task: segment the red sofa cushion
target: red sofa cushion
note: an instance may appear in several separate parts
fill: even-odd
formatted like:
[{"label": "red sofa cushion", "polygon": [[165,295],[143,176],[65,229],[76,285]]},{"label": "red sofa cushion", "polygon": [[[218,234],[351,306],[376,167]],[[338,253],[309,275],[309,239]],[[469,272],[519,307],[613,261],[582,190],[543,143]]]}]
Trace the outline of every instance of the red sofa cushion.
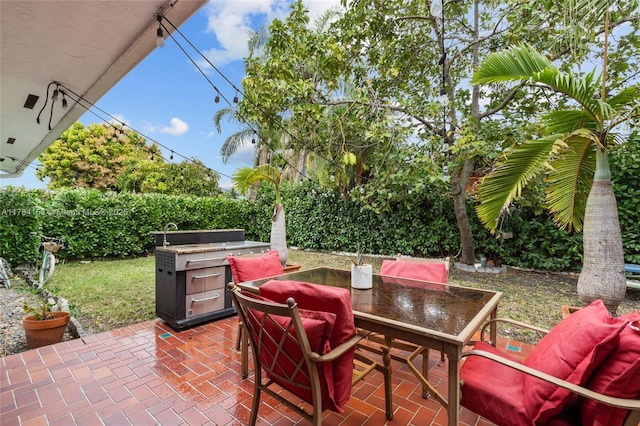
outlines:
[{"label": "red sofa cushion", "polygon": [[[601,300],[596,300],[591,304],[570,315],[555,326],[535,347],[527,358],[524,364],[538,370],[581,386],[585,385],[591,375],[605,360],[618,344],[618,337],[623,325],[618,319],[612,318]],[[523,384],[525,406],[532,422],[545,423],[561,412],[570,401],[572,396],[571,392],[526,374]]]},{"label": "red sofa cushion", "polygon": [[448,280],[448,271],[444,263],[440,262],[410,262],[398,260],[396,261],[385,259],[382,263],[380,273],[382,275],[416,279],[446,284]]},{"label": "red sofa cushion", "polygon": [[[295,340],[297,336],[289,318],[272,315],[271,318],[279,323],[267,322],[265,327],[276,342],[280,341],[284,333],[280,328],[291,330],[284,343],[284,351],[288,356],[280,356],[276,364],[275,373],[268,376],[281,386],[308,402],[312,402],[311,391],[291,385],[280,377],[289,377],[294,374],[297,364],[302,358],[302,351],[299,344]],[[299,309],[300,317],[312,351],[321,354],[325,354],[331,350],[329,342],[329,338],[335,325],[336,318],[335,314],[319,311],[314,311]],[[335,403],[333,372],[331,366],[323,363],[318,363],[317,365],[320,382],[323,408],[343,412]],[[276,346],[270,339],[263,339],[261,344],[265,346],[260,353],[260,360],[263,365],[273,365]],[[295,382],[305,385],[309,385],[308,370],[305,365],[294,377]],[[259,325],[254,321],[262,321],[264,313],[253,310],[254,317],[249,318],[255,330],[259,329]],[[261,296],[250,295],[261,300],[269,300]],[[257,340],[259,336],[253,336]]]},{"label": "red sofa cushion", "polygon": [[[461,405],[495,423],[504,425],[508,424],[519,425],[532,424],[524,405],[522,390],[522,385],[524,378],[524,373],[482,357],[473,355],[466,358],[461,368],[460,374],[463,381]],[[518,360],[484,342],[478,342],[473,349],[486,351],[511,360],[520,364]]]},{"label": "red sofa cushion", "polygon": [[280,260],[277,250],[272,250],[259,257],[227,256],[234,282],[239,283],[267,277],[277,276],[283,273],[283,269]]},{"label": "red sofa cushion", "polygon": [[[346,289],[304,282],[272,280],[260,285],[260,294],[277,302],[284,303],[288,297],[293,297],[299,307],[310,310],[330,312],[336,315],[335,325],[329,340],[332,349],[345,342],[355,335],[355,328],[350,291]],[[351,393],[351,382],[353,370],[353,350],[346,352],[343,356],[332,362],[336,406],[341,409],[350,397]]]},{"label": "red sofa cushion", "polygon": [[[605,362],[592,376],[587,383],[587,387],[593,391],[614,397],[636,399],[640,396],[640,335],[629,326],[630,322],[640,321],[640,315],[637,310],[633,312],[617,318],[627,324],[620,333],[618,346]],[[600,404],[595,401],[584,398],[581,402],[581,414],[583,425],[603,426],[622,425],[627,414],[627,410]]]}]

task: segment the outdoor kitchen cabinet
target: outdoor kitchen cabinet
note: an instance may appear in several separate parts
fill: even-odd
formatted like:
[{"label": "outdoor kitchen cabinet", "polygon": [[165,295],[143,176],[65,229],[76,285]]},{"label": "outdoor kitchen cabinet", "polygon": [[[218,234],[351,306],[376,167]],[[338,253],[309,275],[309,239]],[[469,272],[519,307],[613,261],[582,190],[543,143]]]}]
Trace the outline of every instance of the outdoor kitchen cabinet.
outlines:
[{"label": "outdoor kitchen cabinet", "polygon": [[[245,254],[265,252],[269,250],[269,243],[244,241],[244,231],[238,230],[236,234],[225,230],[218,233],[214,231],[203,231],[210,233],[209,239],[224,238],[228,241],[202,242],[202,232],[192,232],[196,243],[171,245],[171,234],[177,234],[181,231],[167,233],[167,239],[170,243],[166,246],[156,245],[156,315],[174,329],[179,330],[206,322],[235,314],[236,312],[225,285],[232,280],[230,268],[226,257],[230,254],[237,256]],[[182,234],[180,242],[189,241]],[[178,236],[173,235],[175,241]]]}]

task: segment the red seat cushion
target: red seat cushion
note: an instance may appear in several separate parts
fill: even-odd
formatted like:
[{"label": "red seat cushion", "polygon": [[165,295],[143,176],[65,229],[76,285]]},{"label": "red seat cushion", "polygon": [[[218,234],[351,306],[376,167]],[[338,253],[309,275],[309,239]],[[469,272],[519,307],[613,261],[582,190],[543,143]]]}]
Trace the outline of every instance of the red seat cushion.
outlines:
[{"label": "red seat cushion", "polygon": [[[497,424],[506,425],[521,425],[532,424],[524,405],[524,399],[522,389],[522,385],[524,378],[524,373],[482,357],[473,355],[466,358],[461,368],[461,377],[463,381],[461,405]],[[514,361],[520,364],[518,360],[484,342],[478,342],[473,349],[486,351]]]},{"label": "red seat cushion", "polygon": [[443,262],[431,262],[427,261],[423,262],[392,261],[387,259],[382,262],[380,273],[382,275],[416,279],[440,283],[447,283],[448,279],[448,270]]},{"label": "red seat cushion", "polygon": [[[280,330],[280,326],[289,332],[283,346],[286,356],[279,356],[274,369],[274,373],[268,376],[283,387],[307,402],[312,403],[312,392],[290,384],[285,380],[293,375],[295,382],[305,385],[309,385],[308,370],[305,366],[296,373],[297,364],[302,358],[302,350],[296,340],[297,336],[289,318],[272,315],[271,317],[277,324],[271,321],[265,322],[265,328],[275,341],[279,343],[285,331]],[[319,354],[325,354],[331,350],[329,340],[335,324],[336,318],[335,314],[327,312],[299,309],[301,320],[310,345],[311,350]],[[320,381],[323,409],[338,410],[335,400],[333,373],[331,366],[324,363],[318,363],[317,367]],[[271,339],[262,339],[261,344],[265,345],[260,352],[260,362],[264,365],[273,365],[276,351],[276,344]],[[253,330],[259,330],[259,324],[255,321],[262,321],[264,313],[253,310],[254,317],[248,319],[253,322]],[[250,296],[263,300],[268,300],[263,297],[252,295]],[[254,339],[258,340],[260,336],[254,335]]]},{"label": "red seat cushion", "polygon": [[[593,391],[614,397],[636,399],[640,396],[640,335],[628,325],[632,322],[640,320],[640,315],[637,310],[633,312],[619,317],[626,325],[620,333],[618,346],[600,368],[595,372],[587,383],[587,387]],[[629,411],[623,409],[611,407],[586,398],[581,400],[581,415],[583,424],[588,425],[601,426],[622,425]]]},{"label": "red seat cushion", "polygon": [[234,282],[239,283],[267,277],[277,276],[283,273],[283,269],[280,260],[277,250],[272,250],[259,257],[227,256]]},{"label": "red seat cushion", "polygon": [[[336,315],[336,322],[329,340],[332,349],[348,340],[355,335],[355,328],[351,298],[349,290],[329,286],[293,281],[284,281],[272,280],[260,285],[260,294],[277,302],[284,303],[288,297],[293,297],[299,307],[310,310],[330,312]],[[351,395],[351,382],[353,370],[353,350],[347,352],[341,357],[332,363],[336,405],[339,412]]]},{"label": "red seat cushion", "polygon": [[[605,360],[618,344],[618,338],[623,326],[622,322],[611,316],[601,300],[596,300],[590,305],[570,315],[555,326],[535,347],[527,358],[524,364],[538,370],[581,386],[585,385],[591,375]],[[523,389],[526,409],[533,422],[545,423],[561,412],[573,396],[571,392],[526,374],[524,378]]]}]

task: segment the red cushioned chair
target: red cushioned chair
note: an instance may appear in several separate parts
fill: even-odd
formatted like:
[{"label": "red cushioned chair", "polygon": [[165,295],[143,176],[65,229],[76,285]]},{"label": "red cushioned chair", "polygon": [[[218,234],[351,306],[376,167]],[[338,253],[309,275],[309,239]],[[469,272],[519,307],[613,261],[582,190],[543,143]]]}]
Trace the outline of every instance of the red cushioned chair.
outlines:
[{"label": "red cushioned chair", "polygon": [[[444,284],[448,284],[449,267],[450,259],[439,260],[403,257],[398,257],[396,261],[390,260],[383,260],[380,271],[380,275],[403,278],[415,279]],[[428,378],[428,371],[429,349],[396,339],[391,341],[391,348],[397,349],[410,352],[409,356],[405,357],[393,352],[390,353],[391,358],[404,363],[417,375],[421,374],[425,379]],[[417,367],[413,364],[413,360],[422,353],[422,371],[420,374]],[[382,336],[372,335],[368,339],[382,345],[387,344]],[[403,285],[421,286],[422,283],[410,280],[394,281]],[[422,395],[426,399],[430,392],[429,386],[423,382]],[[441,352],[441,360],[444,361],[444,354]]]},{"label": "red cushioned chair", "polygon": [[[264,254],[249,254],[241,256],[227,256],[233,278],[233,282],[238,283],[279,275],[283,273],[283,269],[278,252],[274,249]],[[240,321],[238,326],[238,330],[236,344],[236,349],[240,349],[241,344],[243,337],[243,331],[242,322]],[[247,376],[246,368],[243,368],[243,377]]]},{"label": "red cushioned chair", "polygon": [[[640,345],[640,335],[632,327],[640,316],[636,313],[618,318],[611,317],[602,301],[598,300],[570,315],[559,323],[541,339],[523,363],[483,341],[478,342],[472,350],[462,354],[466,359],[461,369],[462,394],[461,405],[499,425],[528,425],[539,424],[562,425],[637,425],[640,420]],[[491,323],[508,323],[546,333],[546,330],[505,319],[489,320],[483,330]]]},{"label": "red cushioned chair", "polygon": [[[390,372],[380,364],[353,351],[357,344],[366,336],[367,332],[355,333],[355,327],[350,334],[336,313],[325,310],[304,310],[294,297],[288,296],[285,303],[278,303],[265,297],[241,291],[239,287],[230,282],[229,289],[247,332],[253,352],[255,373],[254,386],[254,395],[249,424],[256,425],[262,391],[311,421],[313,425],[321,425],[321,413],[327,409],[342,413],[344,405],[349,398],[352,386],[376,369],[384,373],[387,418],[392,419],[391,402]],[[315,302],[336,304],[340,299],[345,305],[332,310],[344,314],[351,309],[350,295],[339,294],[330,287],[309,284],[302,286],[302,291],[309,291]],[[311,409],[303,404],[297,404],[296,397],[311,405]],[[289,282],[278,282],[290,287],[298,286]],[[288,391],[281,393],[281,387]]]}]

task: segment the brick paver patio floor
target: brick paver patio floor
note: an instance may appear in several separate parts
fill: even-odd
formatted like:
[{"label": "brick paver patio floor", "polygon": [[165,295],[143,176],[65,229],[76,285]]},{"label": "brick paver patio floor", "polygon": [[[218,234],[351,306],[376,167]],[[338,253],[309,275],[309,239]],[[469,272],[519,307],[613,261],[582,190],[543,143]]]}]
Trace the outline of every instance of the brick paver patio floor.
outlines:
[{"label": "brick paver patio floor", "polygon": [[[177,332],[159,320],[155,320],[9,356],[0,359],[0,424],[4,426],[69,425],[247,425],[254,388],[252,370],[247,380],[240,376],[240,354],[235,349],[237,317],[231,317]],[[446,411],[434,400],[421,398],[421,388],[406,366],[393,364],[394,420],[387,422],[384,415],[383,378],[377,371],[355,387],[342,415],[328,411],[324,413],[323,425],[445,425],[447,420]],[[274,400],[263,396],[258,425],[305,425],[307,421]],[[430,379],[442,393],[446,393],[446,362],[440,363],[438,351],[432,351]],[[526,345],[501,339],[497,346],[523,356],[531,349]],[[463,408],[461,414],[461,425],[490,425],[487,421]]]}]

